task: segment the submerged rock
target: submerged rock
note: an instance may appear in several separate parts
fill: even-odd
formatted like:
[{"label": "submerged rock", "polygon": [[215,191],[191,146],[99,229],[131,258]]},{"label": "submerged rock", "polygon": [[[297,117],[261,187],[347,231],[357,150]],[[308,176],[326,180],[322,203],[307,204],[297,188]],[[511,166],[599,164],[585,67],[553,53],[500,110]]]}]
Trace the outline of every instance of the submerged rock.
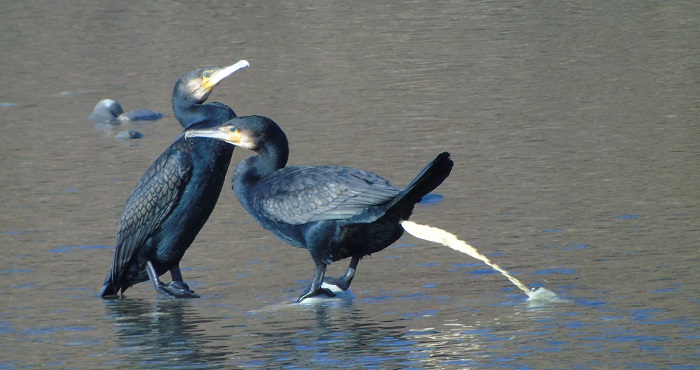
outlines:
[{"label": "submerged rock", "polygon": [[139,110],[135,110],[131,111],[121,114],[116,119],[121,122],[136,121],[146,121],[157,120],[163,117],[162,113],[153,110],[145,109],[141,109]]},{"label": "submerged rock", "polygon": [[144,121],[157,120],[163,117],[163,113],[148,109],[143,109],[130,111],[125,113],[119,103],[111,99],[104,99],[98,102],[88,119],[93,121],[102,123],[106,122],[111,123],[121,123],[133,121]]},{"label": "submerged rock", "polygon": [[116,101],[109,99],[103,99],[96,105],[92,113],[87,119],[98,122],[112,122],[116,120],[118,116],[122,114],[123,110],[121,106]]}]

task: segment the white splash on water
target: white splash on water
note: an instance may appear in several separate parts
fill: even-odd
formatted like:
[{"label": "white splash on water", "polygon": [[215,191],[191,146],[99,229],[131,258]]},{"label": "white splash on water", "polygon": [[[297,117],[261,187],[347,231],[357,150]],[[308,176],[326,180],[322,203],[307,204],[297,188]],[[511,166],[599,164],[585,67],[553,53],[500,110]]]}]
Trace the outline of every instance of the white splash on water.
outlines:
[{"label": "white splash on water", "polygon": [[411,221],[402,221],[401,225],[407,232],[415,237],[425,240],[441,244],[458,251],[466,254],[483,262],[502,274],[528,296],[528,301],[539,303],[550,303],[563,301],[557,297],[555,293],[547,289],[541,287],[536,290],[530,290],[521,282],[488,258],[480,253],[473,247],[458,238],[453,234],[441,229],[425,225],[418,224]]}]

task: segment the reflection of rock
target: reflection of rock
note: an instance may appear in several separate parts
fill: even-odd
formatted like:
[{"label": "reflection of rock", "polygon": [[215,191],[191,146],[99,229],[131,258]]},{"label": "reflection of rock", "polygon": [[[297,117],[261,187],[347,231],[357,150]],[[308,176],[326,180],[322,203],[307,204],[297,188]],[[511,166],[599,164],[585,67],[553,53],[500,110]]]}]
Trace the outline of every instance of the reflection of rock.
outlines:
[{"label": "reflection of rock", "polygon": [[137,131],[133,130],[122,130],[114,137],[119,140],[135,139],[139,139],[143,137],[143,135]]},{"label": "reflection of rock", "polygon": [[130,111],[125,113],[119,103],[110,99],[104,99],[97,103],[92,113],[87,119],[97,122],[122,123],[132,121],[142,121],[157,120],[163,117],[163,114],[154,110],[144,109]]}]

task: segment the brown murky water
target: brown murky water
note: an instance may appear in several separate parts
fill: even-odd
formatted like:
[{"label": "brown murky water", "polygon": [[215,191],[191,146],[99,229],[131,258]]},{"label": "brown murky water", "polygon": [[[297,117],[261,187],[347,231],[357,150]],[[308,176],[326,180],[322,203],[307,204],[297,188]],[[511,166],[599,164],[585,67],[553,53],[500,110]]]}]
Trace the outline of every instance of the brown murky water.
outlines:
[{"label": "brown murky water", "polygon": [[[0,293],[0,368],[156,368],[285,367],[462,368],[488,365],[509,368],[700,367],[700,200],[700,112],[700,4],[690,1],[632,3],[464,2],[442,1],[329,3],[306,1],[284,4],[272,1],[148,2],[70,1],[66,2],[4,2],[0,7],[0,101],[1,149]],[[185,278],[202,299],[182,301],[159,298],[147,283],[131,288],[125,301],[103,301],[95,297],[110,263],[118,217],[132,187],[148,165],[181,131],[170,110],[171,87],[181,74],[196,67],[229,65],[243,58],[253,66],[222,82],[210,99],[231,105],[240,114],[263,114],[276,120],[287,131],[292,147],[291,163],[351,165],[376,172],[403,186],[439,151],[450,150],[457,166],[438,192],[444,201],[416,208],[413,219],[455,233],[532,287],[545,286],[572,303],[541,308],[529,307],[524,296],[499,274],[455,251],[406,236],[392,247],[361,262],[353,288],[355,300],[308,305],[291,304],[311,276],[312,264],[307,252],[287,246],[254,224],[226,187],[215,213],[183,260]],[[126,110],[150,108],[167,113],[163,120],[104,130],[85,119],[102,98],[117,99]],[[116,141],[113,135],[127,127],[144,133],[142,140]],[[333,276],[347,266],[344,261],[328,269]],[[250,154],[236,149],[233,163]]]}]

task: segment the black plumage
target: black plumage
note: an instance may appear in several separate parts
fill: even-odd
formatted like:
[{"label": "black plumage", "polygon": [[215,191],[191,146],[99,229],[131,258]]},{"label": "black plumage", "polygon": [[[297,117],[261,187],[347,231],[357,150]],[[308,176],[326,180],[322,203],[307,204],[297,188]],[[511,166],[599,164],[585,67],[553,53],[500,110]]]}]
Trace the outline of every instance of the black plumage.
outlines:
[{"label": "black plumage", "polygon": [[[116,296],[135,284],[150,279],[159,293],[176,298],[189,298],[198,297],[183,280],[179,265],[180,261],[213,210],[220,194],[234,147],[217,140],[188,139],[185,134],[188,129],[210,129],[218,127],[236,116],[232,109],[221,103],[204,103],[215,86],[222,80],[237,70],[248,65],[245,60],[225,68],[204,68],[189,72],[179,79],[175,85],[172,100],[174,114],[185,130],[151,165],[136,185],[128,199],[119,222],[119,227],[112,266],[99,293],[100,297]],[[165,284],[159,280],[159,276],[170,271],[173,282]]]},{"label": "black plumage", "polygon": [[[400,238],[403,233],[400,221],[408,219],[416,203],[442,183],[450,174],[453,164],[447,152],[438,155],[403,191],[378,175],[350,167],[336,166],[285,166],[288,160],[289,148],[286,136],[279,126],[269,118],[258,116],[237,117],[218,129],[189,130],[186,136],[216,138],[255,151],[256,154],[239,163],[233,176],[233,187],[241,204],[262,226],[293,246],[308,249],[316,265],[310,287],[303,292],[298,301],[322,293],[333,295],[328,290],[321,287],[323,280],[345,290],[349,287],[360,259],[365,256],[382,250]],[[348,257],[352,258],[349,268],[342,278],[324,278],[326,265]]]}]

